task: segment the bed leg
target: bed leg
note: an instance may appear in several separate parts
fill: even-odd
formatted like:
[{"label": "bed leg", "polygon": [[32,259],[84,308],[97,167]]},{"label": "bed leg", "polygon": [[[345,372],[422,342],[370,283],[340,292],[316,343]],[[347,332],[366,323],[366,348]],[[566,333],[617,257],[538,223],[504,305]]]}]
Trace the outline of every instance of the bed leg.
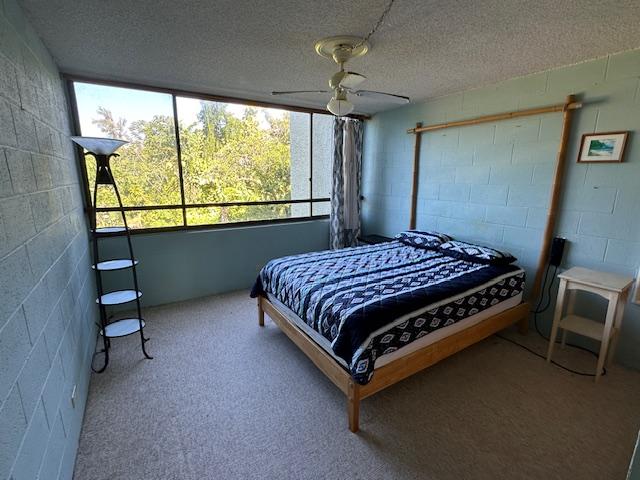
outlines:
[{"label": "bed leg", "polygon": [[257,301],[258,313],[258,320],[259,326],[263,327],[264,325],[264,311],[262,307],[262,297],[258,297]]},{"label": "bed leg", "polygon": [[348,402],[348,407],[347,405],[348,412],[349,430],[354,433],[359,432],[359,418],[360,396],[360,386],[352,380],[349,383],[347,396]]},{"label": "bed leg", "polygon": [[518,321],[518,332],[523,335],[525,335],[528,333],[529,323],[529,319],[528,315]]}]

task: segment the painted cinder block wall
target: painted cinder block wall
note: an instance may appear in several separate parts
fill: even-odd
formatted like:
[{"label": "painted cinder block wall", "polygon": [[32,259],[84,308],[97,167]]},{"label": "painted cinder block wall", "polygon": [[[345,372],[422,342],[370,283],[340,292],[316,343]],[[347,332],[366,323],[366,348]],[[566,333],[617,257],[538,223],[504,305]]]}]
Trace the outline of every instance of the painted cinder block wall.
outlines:
[{"label": "painted cinder block wall", "polygon": [[[143,292],[142,303],[144,307],[158,305],[237,290],[247,290],[251,288],[261,268],[271,259],[287,255],[327,249],[329,233],[328,220],[309,220],[311,221],[206,230],[194,230],[132,235],[132,241],[135,254],[140,263],[137,269],[140,288]],[[103,240],[100,251],[101,258],[120,258],[127,253],[124,237],[115,237]],[[105,277],[105,291],[127,288],[131,285],[130,273],[123,271]],[[153,325],[149,324],[146,330],[153,337]]]},{"label": "painted cinder block wall", "polygon": [[[408,228],[414,137],[405,132],[419,122],[431,124],[520,109],[563,103],[567,94],[576,94],[586,105],[575,113],[568,155],[568,165],[556,234],[569,240],[562,269],[577,265],[634,276],[640,262],[640,50],[634,50],[514,79],[486,87],[442,97],[375,115],[366,126],[363,171],[363,228],[365,232],[391,235]],[[508,249],[516,255],[532,280],[540,247],[561,126],[561,113],[439,131],[423,134],[420,164],[420,183],[417,227],[449,233],[460,239]],[[581,135],[585,133],[630,130],[624,164],[576,164]],[[617,360],[640,369],[640,306],[627,304]],[[592,315],[604,314],[602,303],[582,295],[580,305]],[[540,325],[547,326],[550,316],[546,315]]]},{"label": "painted cinder block wall", "polygon": [[[84,219],[74,150],[69,139],[69,120],[63,86],[56,66],[14,2],[6,0],[0,4],[0,479],[71,479],[89,382],[90,363],[96,334],[95,325],[94,288],[89,264],[87,230]],[[74,386],[76,391],[73,404],[71,399]]]}]

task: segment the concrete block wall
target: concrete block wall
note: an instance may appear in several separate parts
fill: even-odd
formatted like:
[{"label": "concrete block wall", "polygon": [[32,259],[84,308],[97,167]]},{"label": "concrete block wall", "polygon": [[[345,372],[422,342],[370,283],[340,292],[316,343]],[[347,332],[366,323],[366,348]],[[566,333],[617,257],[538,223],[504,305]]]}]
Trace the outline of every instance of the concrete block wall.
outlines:
[{"label": "concrete block wall", "polygon": [[[133,248],[139,262],[138,279],[143,295],[141,299],[143,307],[158,305],[243,289],[248,290],[254,283],[261,268],[271,259],[306,252],[328,249],[329,229],[328,219],[299,222],[208,230],[192,230],[136,235],[132,236]],[[100,250],[101,258],[120,258],[127,255],[126,243],[121,236],[102,240]],[[122,271],[103,277],[105,291],[117,290],[131,284],[130,272]],[[256,249],[256,238],[261,243]]]},{"label": "concrete block wall", "polygon": [[[363,228],[367,233],[394,234],[408,227],[414,136],[405,132],[417,122],[429,124],[540,106],[562,103],[568,94],[577,94],[586,106],[576,112],[570,142],[564,192],[556,233],[569,239],[563,268],[577,265],[634,276],[640,263],[640,195],[638,191],[640,176],[640,50],[634,50],[579,64],[551,70],[381,113],[366,123],[363,176]],[[422,138],[418,216],[418,228],[433,229],[449,233],[460,239],[486,244],[510,250],[533,277],[545,222],[555,159],[560,137],[561,114],[538,116],[427,133]],[[582,133],[631,130],[624,164],[576,164]],[[640,307],[630,304],[626,311],[618,358],[625,364],[640,368]],[[585,299],[582,308],[602,314],[602,304]]]},{"label": "concrete block wall", "polygon": [[53,61],[23,16],[19,6],[11,0],[0,2],[0,479],[71,479],[89,382],[90,363],[96,334],[93,278],[89,266],[87,229],[84,218],[74,150],[69,139],[69,120],[63,84]]}]

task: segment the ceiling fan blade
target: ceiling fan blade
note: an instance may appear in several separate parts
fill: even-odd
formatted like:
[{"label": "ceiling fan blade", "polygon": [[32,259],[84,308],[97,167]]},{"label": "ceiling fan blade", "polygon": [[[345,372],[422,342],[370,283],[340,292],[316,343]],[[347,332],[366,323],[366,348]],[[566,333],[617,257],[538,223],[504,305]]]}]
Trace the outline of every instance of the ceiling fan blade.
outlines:
[{"label": "ceiling fan blade", "polygon": [[356,87],[366,80],[365,76],[355,72],[345,72],[345,74],[339,83],[340,87],[348,89],[352,89]]},{"label": "ceiling fan blade", "polygon": [[272,91],[271,94],[275,96],[278,95],[302,94],[313,93],[330,93],[329,91],[323,90],[305,90],[301,91]]},{"label": "ceiling fan blade", "polygon": [[382,92],[366,90],[358,90],[350,92],[353,94],[360,97],[368,97],[372,98],[381,97],[386,97],[387,100],[393,101],[399,103],[410,103],[410,98],[406,96],[399,95]]}]

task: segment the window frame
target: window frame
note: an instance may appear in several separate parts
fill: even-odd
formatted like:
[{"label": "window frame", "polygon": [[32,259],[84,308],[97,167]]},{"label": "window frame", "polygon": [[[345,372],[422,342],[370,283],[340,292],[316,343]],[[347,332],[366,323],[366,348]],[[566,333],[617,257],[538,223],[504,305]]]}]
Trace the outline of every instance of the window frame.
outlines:
[{"label": "window frame", "polygon": [[[172,98],[172,109],[176,142],[176,150],[181,203],[173,205],[154,205],[124,206],[123,211],[164,210],[182,210],[182,225],[130,229],[130,233],[135,234],[190,230],[203,230],[301,222],[328,219],[330,215],[313,215],[313,204],[331,202],[329,197],[313,198],[313,114],[328,114],[325,110],[258,101],[234,97],[229,97],[133,83],[100,79],[64,74],[69,98],[74,134],[80,135],[80,125],[78,109],[74,86],[76,82],[169,94]],[[184,182],[179,131],[177,97],[183,97],[215,102],[230,103],[267,108],[274,108],[310,114],[309,123],[309,149],[310,153],[309,198],[301,199],[202,203],[197,204],[185,203]],[[309,215],[301,217],[279,218],[264,220],[252,220],[240,222],[231,222],[191,225],[187,221],[187,210],[194,208],[269,205],[293,205],[295,204],[309,204]],[[78,167],[80,171],[85,207],[85,212],[89,213],[93,208],[84,155],[81,148],[77,147]],[[97,207],[95,212],[120,212],[119,207]],[[364,120],[370,117],[350,114],[350,117]],[[123,235],[116,232],[113,236]]]}]

